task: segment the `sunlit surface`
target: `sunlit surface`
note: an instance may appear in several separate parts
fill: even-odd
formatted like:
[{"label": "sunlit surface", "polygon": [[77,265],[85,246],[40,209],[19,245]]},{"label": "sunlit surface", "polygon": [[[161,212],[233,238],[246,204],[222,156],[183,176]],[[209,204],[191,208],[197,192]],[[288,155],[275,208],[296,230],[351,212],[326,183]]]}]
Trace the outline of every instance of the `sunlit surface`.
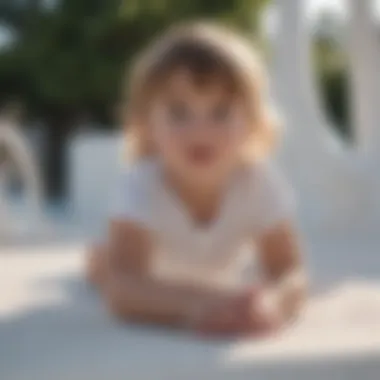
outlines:
[{"label": "sunlit surface", "polygon": [[0,257],[0,365],[2,377],[6,379],[41,379],[45,378],[64,379],[71,378],[93,379],[102,375],[116,379],[124,379],[127,372],[135,379],[201,378],[228,378],[249,379],[260,374],[275,379],[292,379],[301,375],[303,379],[320,379],[322,375],[344,380],[377,379],[380,368],[380,280],[380,262],[377,252],[379,241],[367,236],[366,240],[322,241],[313,247],[319,253],[310,257],[313,276],[313,297],[301,321],[281,337],[261,342],[204,341],[178,332],[170,332],[164,329],[142,329],[135,326],[119,325],[110,318],[102,307],[94,290],[85,283],[83,273],[83,245],[67,244],[5,249]]}]

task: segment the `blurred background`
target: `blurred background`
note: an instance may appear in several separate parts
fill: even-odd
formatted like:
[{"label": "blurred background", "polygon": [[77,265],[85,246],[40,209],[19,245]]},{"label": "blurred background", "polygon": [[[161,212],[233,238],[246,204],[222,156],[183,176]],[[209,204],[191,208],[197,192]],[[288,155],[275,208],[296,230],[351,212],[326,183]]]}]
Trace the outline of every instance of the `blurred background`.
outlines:
[{"label": "blurred background", "polygon": [[[289,55],[307,49],[310,60],[309,75],[312,80],[312,90],[318,97],[318,106],[323,115],[323,122],[348,147],[356,141],[353,128],[350,64],[348,57],[349,37],[348,27],[350,17],[349,4],[356,1],[322,0],[284,1],[256,0],[106,0],[0,0],[0,117],[3,126],[0,132],[5,135],[6,124],[16,131],[29,169],[24,171],[34,185],[35,198],[39,192],[44,214],[56,220],[72,217],[70,222],[88,226],[102,217],[99,204],[103,204],[117,164],[114,160],[122,151],[120,116],[128,105],[121,103],[121,96],[128,82],[128,69],[136,54],[154,36],[173,23],[181,20],[203,18],[220,20],[242,31],[261,47],[268,63],[269,70],[284,77],[286,68],[277,70],[279,62],[286,62],[286,57],[278,58],[278,54]],[[289,35],[288,42],[282,39],[282,48],[274,47],[280,38],[278,6],[302,9],[302,22],[296,36]],[[6,194],[8,207],[23,220],[22,196],[24,185],[20,184],[19,176],[8,173],[2,203]],[[374,29],[379,36],[376,23],[378,4],[374,1],[371,5],[371,17],[375,14]],[[299,88],[303,87],[302,77],[292,76]],[[309,38],[306,45],[302,39],[303,30],[307,31]],[[304,72],[301,55],[298,60],[301,66],[293,69]],[[280,108],[282,96],[278,96]]]},{"label": "blurred background", "polygon": [[[136,378],[200,378],[230,378],[226,371],[233,362],[246,371],[232,378],[290,379],[299,378],[379,379],[380,248],[380,128],[380,0],[0,0],[0,379],[45,379],[110,378],[111,374]],[[263,51],[270,76],[271,95],[284,119],[284,137],[276,158],[297,192],[299,224],[307,242],[306,259],[313,292],[320,294],[305,329],[294,335],[294,344],[285,340],[273,350],[282,363],[282,354],[301,358],[275,372],[268,347],[253,361],[259,347],[248,350],[245,362],[236,361],[234,347],[199,346],[196,342],[172,340],[151,329],[144,331],[111,323],[85,281],[83,259],[89,236],[93,241],[104,236],[109,202],[125,153],[121,119],[128,105],[120,100],[129,81],[128,70],[137,52],[156,35],[176,21],[199,18],[220,20],[245,34]],[[249,372],[262,357],[268,364],[268,376]],[[217,365],[218,377],[197,374]],[[302,360],[304,352],[311,353],[309,366]],[[349,353],[344,363],[340,356]]]}]

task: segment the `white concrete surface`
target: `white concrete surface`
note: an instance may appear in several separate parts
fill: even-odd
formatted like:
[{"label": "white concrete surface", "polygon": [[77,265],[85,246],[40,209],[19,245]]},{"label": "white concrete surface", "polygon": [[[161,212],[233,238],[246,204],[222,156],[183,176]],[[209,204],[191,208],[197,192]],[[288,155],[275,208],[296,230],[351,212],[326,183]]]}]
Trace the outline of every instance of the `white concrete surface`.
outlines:
[{"label": "white concrete surface", "polygon": [[1,249],[0,256],[0,380],[60,380],[175,379],[218,379],[315,380],[326,379],[349,380],[378,380],[380,373],[380,259],[378,252],[380,239],[366,236],[362,238],[319,241],[309,258],[314,280],[315,293],[301,321],[281,337],[267,341],[205,341],[182,333],[150,328],[145,329],[116,323],[107,315],[94,291],[87,286],[83,279],[83,248],[79,245],[40,246]]}]

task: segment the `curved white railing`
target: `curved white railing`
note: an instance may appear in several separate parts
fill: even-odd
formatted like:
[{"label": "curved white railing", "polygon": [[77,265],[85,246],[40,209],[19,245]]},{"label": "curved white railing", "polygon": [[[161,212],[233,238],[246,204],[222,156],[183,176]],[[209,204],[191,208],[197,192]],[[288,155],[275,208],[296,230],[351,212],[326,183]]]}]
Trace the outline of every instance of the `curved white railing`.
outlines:
[{"label": "curved white railing", "polygon": [[[26,235],[33,235],[42,230],[42,214],[43,192],[42,181],[38,166],[32,151],[18,128],[5,120],[0,120],[0,146],[4,153],[3,162],[0,162],[0,233],[5,238],[19,238]],[[15,170],[20,178],[23,188],[23,198],[21,204],[22,211],[18,216],[13,212],[8,195],[8,187],[11,174],[11,170]]]},{"label": "curved white railing", "polygon": [[[376,121],[372,114],[380,108],[377,104],[369,102],[367,98],[372,97],[374,102],[378,102],[378,97],[373,96],[368,81],[364,80],[363,75],[371,75],[372,83],[376,82],[378,74],[366,67],[371,59],[368,52],[376,52],[378,47],[367,48],[367,55],[351,62],[355,80],[352,90],[358,100],[355,111],[358,116],[355,131],[359,145],[355,148],[346,147],[327,125],[327,119],[319,104],[313,77],[310,55],[310,32],[303,8],[305,2],[298,0],[277,0],[276,4],[279,18],[279,29],[275,40],[274,79],[274,88],[279,103],[283,109],[287,126],[284,145],[280,155],[280,159],[294,184],[299,191],[300,211],[311,224],[318,229],[339,227],[346,228],[367,225],[380,218],[379,210],[375,207],[379,200],[377,194],[379,189],[375,179],[374,164],[374,157],[366,156],[360,148]],[[364,24],[366,12],[360,12],[360,17],[356,18],[357,8],[361,8],[366,1],[350,0],[356,12],[350,23],[351,39],[357,42],[349,44],[351,58],[361,53],[356,49],[363,49],[358,42],[369,37],[370,28],[365,28],[366,32],[356,26]],[[366,109],[360,105],[367,103]]]}]

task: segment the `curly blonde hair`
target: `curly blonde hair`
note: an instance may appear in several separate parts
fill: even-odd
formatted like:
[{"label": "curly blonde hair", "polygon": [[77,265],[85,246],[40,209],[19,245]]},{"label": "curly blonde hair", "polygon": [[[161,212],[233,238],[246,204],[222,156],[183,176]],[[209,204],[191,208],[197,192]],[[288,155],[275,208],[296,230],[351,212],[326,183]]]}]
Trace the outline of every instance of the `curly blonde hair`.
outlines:
[{"label": "curly blonde hair", "polygon": [[129,158],[138,159],[154,155],[154,145],[150,136],[148,123],[145,118],[148,113],[151,99],[163,89],[170,74],[179,69],[184,69],[188,71],[192,80],[198,85],[203,86],[210,84],[220,83],[231,93],[239,95],[244,100],[251,119],[251,131],[250,136],[243,149],[243,154],[251,159],[266,156],[273,148],[277,139],[279,123],[268,96],[267,76],[260,57],[249,41],[221,26],[207,22],[196,22],[174,26],[150,45],[138,58],[133,68],[128,90],[127,135],[127,147]]}]

